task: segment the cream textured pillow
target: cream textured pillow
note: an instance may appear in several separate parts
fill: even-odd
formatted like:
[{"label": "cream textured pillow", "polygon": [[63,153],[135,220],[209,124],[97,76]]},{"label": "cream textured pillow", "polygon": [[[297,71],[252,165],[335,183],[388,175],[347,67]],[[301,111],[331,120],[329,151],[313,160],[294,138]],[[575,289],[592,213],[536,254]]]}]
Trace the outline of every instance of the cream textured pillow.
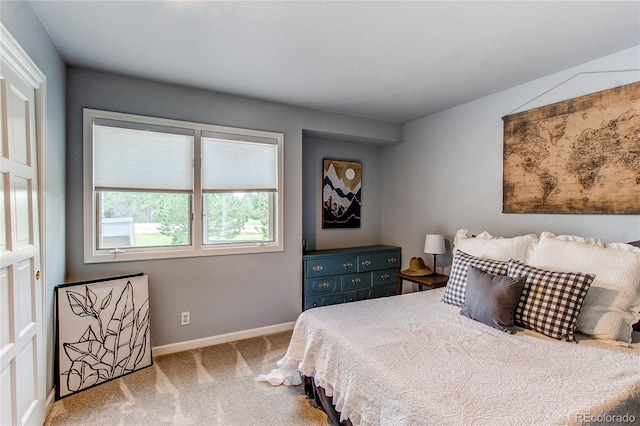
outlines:
[{"label": "cream textured pillow", "polygon": [[565,272],[577,271],[596,275],[586,296],[577,321],[576,331],[603,339],[614,340],[628,345],[631,341],[632,325],[639,320],[640,302],[640,249],[627,244],[618,243],[603,245],[560,238],[546,232],[541,234],[540,240],[533,252],[529,263],[531,266]]},{"label": "cream textured pillow", "polygon": [[556,235],[552,233],[548,232],[543,232],[541,235],[541,238],[544,234],[545,238],[553,238],[558,240],[578,242],[589,244],[601,247],[605,247],[605,245],[600,238],[594,237],[583,237],[571,235]]},{"label": "cream textured pillow", "polygon": [[493,236],[485,231],[473,238],[468,229],[459,229],[454,238],[454,250],[460,250],[473,256],[486,258],[495,260],[506,261],[513,259],[523,262],[527,261],[534,245],[538,240],[537,234],[531,234],[509,238],[497,237]]}]

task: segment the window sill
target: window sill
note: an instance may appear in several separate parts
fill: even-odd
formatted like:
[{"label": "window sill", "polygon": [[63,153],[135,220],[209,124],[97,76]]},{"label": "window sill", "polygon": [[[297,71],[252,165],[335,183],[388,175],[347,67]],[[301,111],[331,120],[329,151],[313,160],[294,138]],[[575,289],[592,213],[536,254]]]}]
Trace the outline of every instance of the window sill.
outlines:
[{"label": "window sill", "polygon": [[120,249],[120,251],[114,253],[113,250],[90,253],[85,253],[84,260],[84,264],[120,262],[171,259],[202,257],[208,257],[230,255],[255,254],[279,252],[285,251],[282,244],[266,244],[262,245],[252,244],[247,245],[228,247],[204,247],[198,250],[188,247],[189,248],[167,250],[163,247],[162,251],[155,250],[148,250]]}]

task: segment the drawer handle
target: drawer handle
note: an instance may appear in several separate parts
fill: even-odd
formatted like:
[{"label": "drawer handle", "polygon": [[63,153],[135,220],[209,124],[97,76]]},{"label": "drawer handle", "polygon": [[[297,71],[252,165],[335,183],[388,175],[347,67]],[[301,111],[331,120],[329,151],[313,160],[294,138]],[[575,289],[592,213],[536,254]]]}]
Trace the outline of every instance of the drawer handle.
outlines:
[{"label": "drawer handle", "polygon": [[361,262],[362,266],[367,267],[371,265],[371,261],[367,260]]},{"label": "drawer handle", "polygon": [[388,263],[391,264],[395,264],[397,261],[398,260],[394,257],[392,257],[388,259]]},{"label": "drawer handle", "polygon": [[343,266],[345,269],[349,269],[353,267],[353,264],[351,263],[347,263],[343,264]]},{"label": "drawer handle", "polygon": [[390,277],[390,275],[388,274],[383,274],[382,276],[381,274],[381,279],[384,280],[388,280]]},{"label": "drawer handle", "polygon": [[318,284],[318,286],[319,288],[324,289],[328,288],[330,285],[329,283],[325,282]]},{"label": "drawer handle", "polygon": [[314,272],[318,272],[323,270],[323,266],[321,265],[316,265],[312,267],[312,268]]},{"label": "drawer handle", "polygon": [[360,284],[362,280],[359,278],[354,278],[353,280],[352,278],[352,283],[358,285],[356,284]]}]

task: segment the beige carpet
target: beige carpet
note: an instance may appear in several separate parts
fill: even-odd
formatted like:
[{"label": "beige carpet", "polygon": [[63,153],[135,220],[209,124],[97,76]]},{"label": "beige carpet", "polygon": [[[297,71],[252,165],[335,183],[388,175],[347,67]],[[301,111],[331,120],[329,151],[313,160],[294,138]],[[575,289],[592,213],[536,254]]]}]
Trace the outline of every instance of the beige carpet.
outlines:
[{"label": "beige carpet", "polygon": [[256,376],[276,368],[276,361],[284,355],[292,332],[280,333],[163,356],[155,357],[153,366],[76,394],[55,402],[44,425],[246,425],[327,425],[328,421],[323,412],[310,406],[304,394],[303,387],[273,387],[266,383],[255,381]]}]

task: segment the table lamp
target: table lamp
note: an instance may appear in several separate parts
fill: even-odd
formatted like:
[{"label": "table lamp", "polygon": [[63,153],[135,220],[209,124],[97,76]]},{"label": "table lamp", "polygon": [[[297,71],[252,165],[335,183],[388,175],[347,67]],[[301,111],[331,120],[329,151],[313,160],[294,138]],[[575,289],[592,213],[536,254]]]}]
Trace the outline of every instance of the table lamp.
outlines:
[{"label": "table lamp", "polygon": [[434,261],[433,262],[433,267],[434,275],[439,275],[436,271],[436,255],[446,253],[446,249],[444,236],[440,234],[426,234],[424,249],[425,254],[433,254]]}]

